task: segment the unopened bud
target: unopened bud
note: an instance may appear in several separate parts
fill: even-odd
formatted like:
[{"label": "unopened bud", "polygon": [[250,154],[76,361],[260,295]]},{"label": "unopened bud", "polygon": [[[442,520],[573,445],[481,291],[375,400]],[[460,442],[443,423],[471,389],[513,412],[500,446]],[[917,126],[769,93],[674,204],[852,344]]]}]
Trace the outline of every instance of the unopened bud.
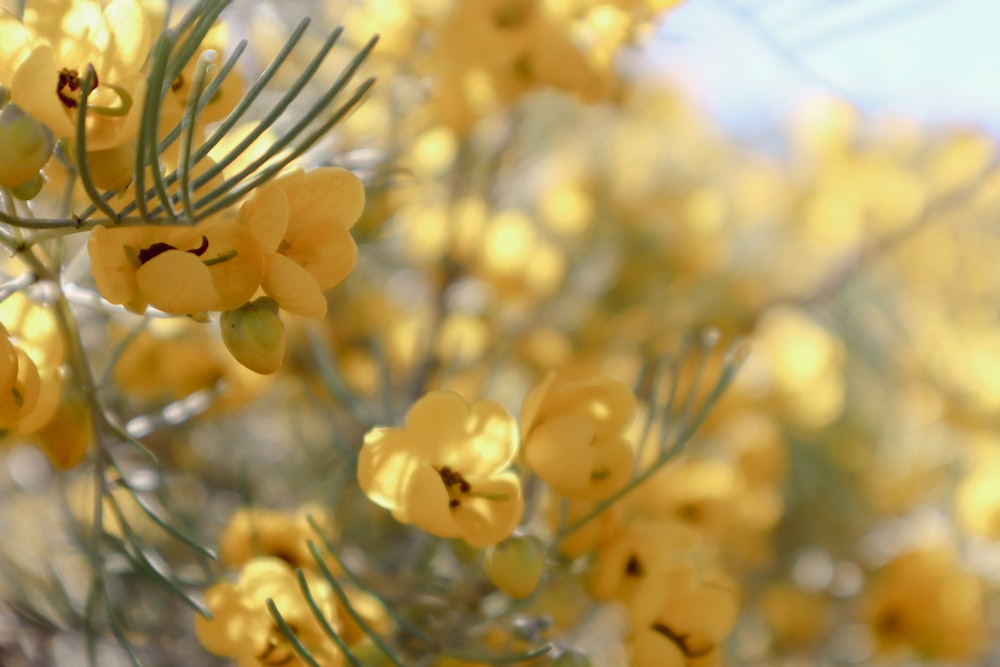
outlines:
[{"label": "unopened bud", "polygon": [[12,196],[23,201],[29,201],[39,194],[44,186],[45,180],[40,172],[36,172],[32,178],[25,182],[10,188]]},{"label": "unopened bud", "polygon": [[220,324],[223,341],[230,352],[238,362],[253,371],[262,374],[271,374],[280,369],[284,359],[286,347],[286,336],[283,322],[280,318],[277,302],[269,297],[262,297],[237,309],[223,313]]},{"label": "unopened bud", "polygon": [[15,187],[26,183],[35,177],[48,160],[55,144],[54,136],[48,127],[26,114],[16,104],[9,104],[0,111],[0,186]]},{"label": "unopened bud", "polygon": [[501,591],[515,599],[524,599],[533,593],[541,578],[544,569],[545,559],[544,549],[539,541],[533,537],[515,535],[490,548],[486,554],[485,571],[491,582]]}]

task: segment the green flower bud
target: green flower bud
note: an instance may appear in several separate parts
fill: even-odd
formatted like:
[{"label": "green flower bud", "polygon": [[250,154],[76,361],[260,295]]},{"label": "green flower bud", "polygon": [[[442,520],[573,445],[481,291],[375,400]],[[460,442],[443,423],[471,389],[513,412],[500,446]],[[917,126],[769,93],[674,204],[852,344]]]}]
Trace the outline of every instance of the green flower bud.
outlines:
[{"label": "green flower bud", "polygon": [[25,201],[31,200],[38,195],[44,186],[45,182],[44,178],[40,172],[36,172],[32,178],[25,182],[11,188],[11,193],[16,198]]},{"label": "green flower bud", "polygon": [[501,591],[515,599],[523,599],[529,596],[536,588],[541,578],[545,563],[544,549],[538,539],[527,536],[515,535],[486,551],[485,570],[491,582]]},{"label": "green flower bud", "polygon": [[17,105],[9,104],[0,111],[0,185],[11,187],[19,186],[26,183],[35,177],[48,160],[55,144],[54,136],[46,126],[26,114]]},{"label": "green flower bud", "polygon": [[262,297],[237,309],[223,313],[220,323],[223,340],[227,348],[238,362],[254,372],[262,374],[272,374],[281,368],[286,351],[286,336],[283,322],[280,318],[277,302],[269,297]]}]

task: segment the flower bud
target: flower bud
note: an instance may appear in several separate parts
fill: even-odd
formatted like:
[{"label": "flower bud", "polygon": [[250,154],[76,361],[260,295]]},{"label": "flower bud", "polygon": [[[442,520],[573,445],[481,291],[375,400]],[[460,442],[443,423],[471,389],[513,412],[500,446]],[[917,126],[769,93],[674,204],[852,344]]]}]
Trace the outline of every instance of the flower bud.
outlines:
[{"label": "flower bud", "polygon": [[220,323],[223,340],[227,348],[238,362],[256,373],[269,374],[276,372],[282,365],[286,348],[286,338],[284,324],[280,318],[277,302],[269,297],[261,297],[237,309],[223,313]]},{"label": "flower bud", "polygon": [[501,591],[515,599],[525,599],[536,589],[544,569],[545,559],[544,550],[541,544],[536,538],[522,535],[515,535],[489,549],[486,555],[485,570],[490,581]]},{"label": "flower bud", "polygon": [[39,194],[44,186],[45,180],[40,172],[36,172],[32,178],[16,186],[10,187],[11,194],[17,199],[24,201],[29,201]]},{"label": "flower bud", "polygon": [[19,186],[34,178],[47,161],[55,145],[54,136],[46,126],[24,113],[17,105],[9,104],[0,111],[0,185],[10,187]]}]

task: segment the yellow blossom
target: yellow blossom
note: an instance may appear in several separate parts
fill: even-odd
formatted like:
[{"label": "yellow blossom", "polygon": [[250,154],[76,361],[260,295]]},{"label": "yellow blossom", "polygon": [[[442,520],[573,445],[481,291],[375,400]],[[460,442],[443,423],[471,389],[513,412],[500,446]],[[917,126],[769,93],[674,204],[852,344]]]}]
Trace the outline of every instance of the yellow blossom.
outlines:
[{"label": "yellow blossom", "polygon": [[521,519],[524,502],[518,477],[507,469],[516,454],[518,440],[515,419],[497,402],[486,400],[470,405],[457,393],[435,390],[417,401],[407,415],[405,429],[378,427],[367,432],[359,459],[358,476],[361,487],[372,501],[392,511],[398,521],[414,524],[439,537],[460,538],[477,548],[494,545],[510,535]]},{"label": "yellow blossom", "polygon": [[627,484],[632,475],[633,453],[631,445],[622,435],[634,415],[636,402],[631,390],[620,381],[607,377],[563,383],[556,374],[551,374],[544,382],[533,389],[525,398],[521,414],[521,427],[525,460],[532,470],[557,492],[570,498],[594,500],[609,496]]},{"label": "yellow blossom", "polygon": [[[217,655],[235,658],[239,667],[262,667],[278,665],[298,666],[305,665],[269,613],[265,601],[272,599],[276,607],[298,638],[322,667],[335,667],[342,664],[343,656],[333,641],[326,635],[301,592],[294,572],[284,560],[266,557],[253,559],[244,565],[237,582],[222,582],[206,590],[205,601],[212,613],[212,620],[197,615],[195,622],[196,636],[204,648]],[[310,592],[326,620],[335,630],[338,625],[333,590],[325,581],[307,576]]]},{"label": "yellow blossom", "polygon": [[251,231],[264,255],[262,285],[264,292],[275,300],[282,309],[292,313],[313,317],[324,317],[327,306],[323,291],[336,285],[346,277],[353,267],[357,256],[357,247],[348,230],[358,220],[364,207],[364,189],[359,179],[346,169],[327,167],[308,172],[296,171],[262,188],[240,208],[237,219],[240,225]]},{"label": "yellow blossom", "polygon": [[89,67],[93,67],[96,77],[88,103],[91,108],[87,121],[86,136],[88,150],[108,149],[126,142],[136,135],[145,87],[145,78],[141,70],[147,58],[152,38],[148,18],[136,0],[115,0],[105,5],[97,0],[50,0],[26,3],[23,24],[5,11],[0,13],[0,81],[10,87],[12,100],[32,116],[49,126],[58,139],[75,137],[76,112],[79,106],[81,87]]},{"label": "yellow blossom", "polygon": [[37,367],[25,351],[14,345],[8,337],[6,329],[0,324],[0,428],[8,428],[16,424],[32,412],[38,400],[41,381]]},{"label": "yellow blossom", "polygon": [[233,566],[243,565],[256,557],[263,556],[281,559],[294,568],[306,568],[315,567],[315,562],[307,546],[308,541],[318,542],[319,538],[306,519],[310,515],[329,537],[333,531],[332,524],[322,509],[314,506],[305,506],[294,514],[270,509],[242,508],[234,513],[222,534],[219,545],[221,563]]},{"label": "yellow blossom", "polygon": [[231,221],[220,221],[193,226],[95,227],[88,241],[91,267],[98,289],[106,300],[140,313],[149,305],[164,312],[177,315],[234,309],[244,304],[259,286],[263,269],[263,258],[252,235],[243,227]]}]

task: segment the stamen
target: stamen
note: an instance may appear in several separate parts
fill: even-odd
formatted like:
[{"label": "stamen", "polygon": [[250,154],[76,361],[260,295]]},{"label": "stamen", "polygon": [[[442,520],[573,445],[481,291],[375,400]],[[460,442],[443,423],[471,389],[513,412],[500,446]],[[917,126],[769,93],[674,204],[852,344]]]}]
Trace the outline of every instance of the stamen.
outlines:
[{"label": "stamen", "polygon": [[[78,99],[74,96],[67,93],[67,89],[71,93],[77,92],[81,86],[81,82],[78,70],[68,68],[64,68],[59,71],[56,93],[62,104],[67,108],[72,109],[78,107]],[[96,75],[95,77],[95,89],[96,87]]]},{"label": "stamen", "polygon": [[668,626],[657,622],[650,626],[652,630],[662,635],[675,644],[685,657],[690,658],[697,658],[706,656],[712,653],[715,649],[715,645],[710,642],[706,648],[698,650],[694,649],[688,645],[690,639],[690,635],[677,633]]},{"label": "stamen", "polygon": [[[138,252],[138,258],[141,265],[170,250],[177,250],[178,248],[167,243],[163,242],[157,242]],[[200,257],[208,250],[209,243],[207,237],[203,235],[200,246],[197,248],[185,251]]]}]

